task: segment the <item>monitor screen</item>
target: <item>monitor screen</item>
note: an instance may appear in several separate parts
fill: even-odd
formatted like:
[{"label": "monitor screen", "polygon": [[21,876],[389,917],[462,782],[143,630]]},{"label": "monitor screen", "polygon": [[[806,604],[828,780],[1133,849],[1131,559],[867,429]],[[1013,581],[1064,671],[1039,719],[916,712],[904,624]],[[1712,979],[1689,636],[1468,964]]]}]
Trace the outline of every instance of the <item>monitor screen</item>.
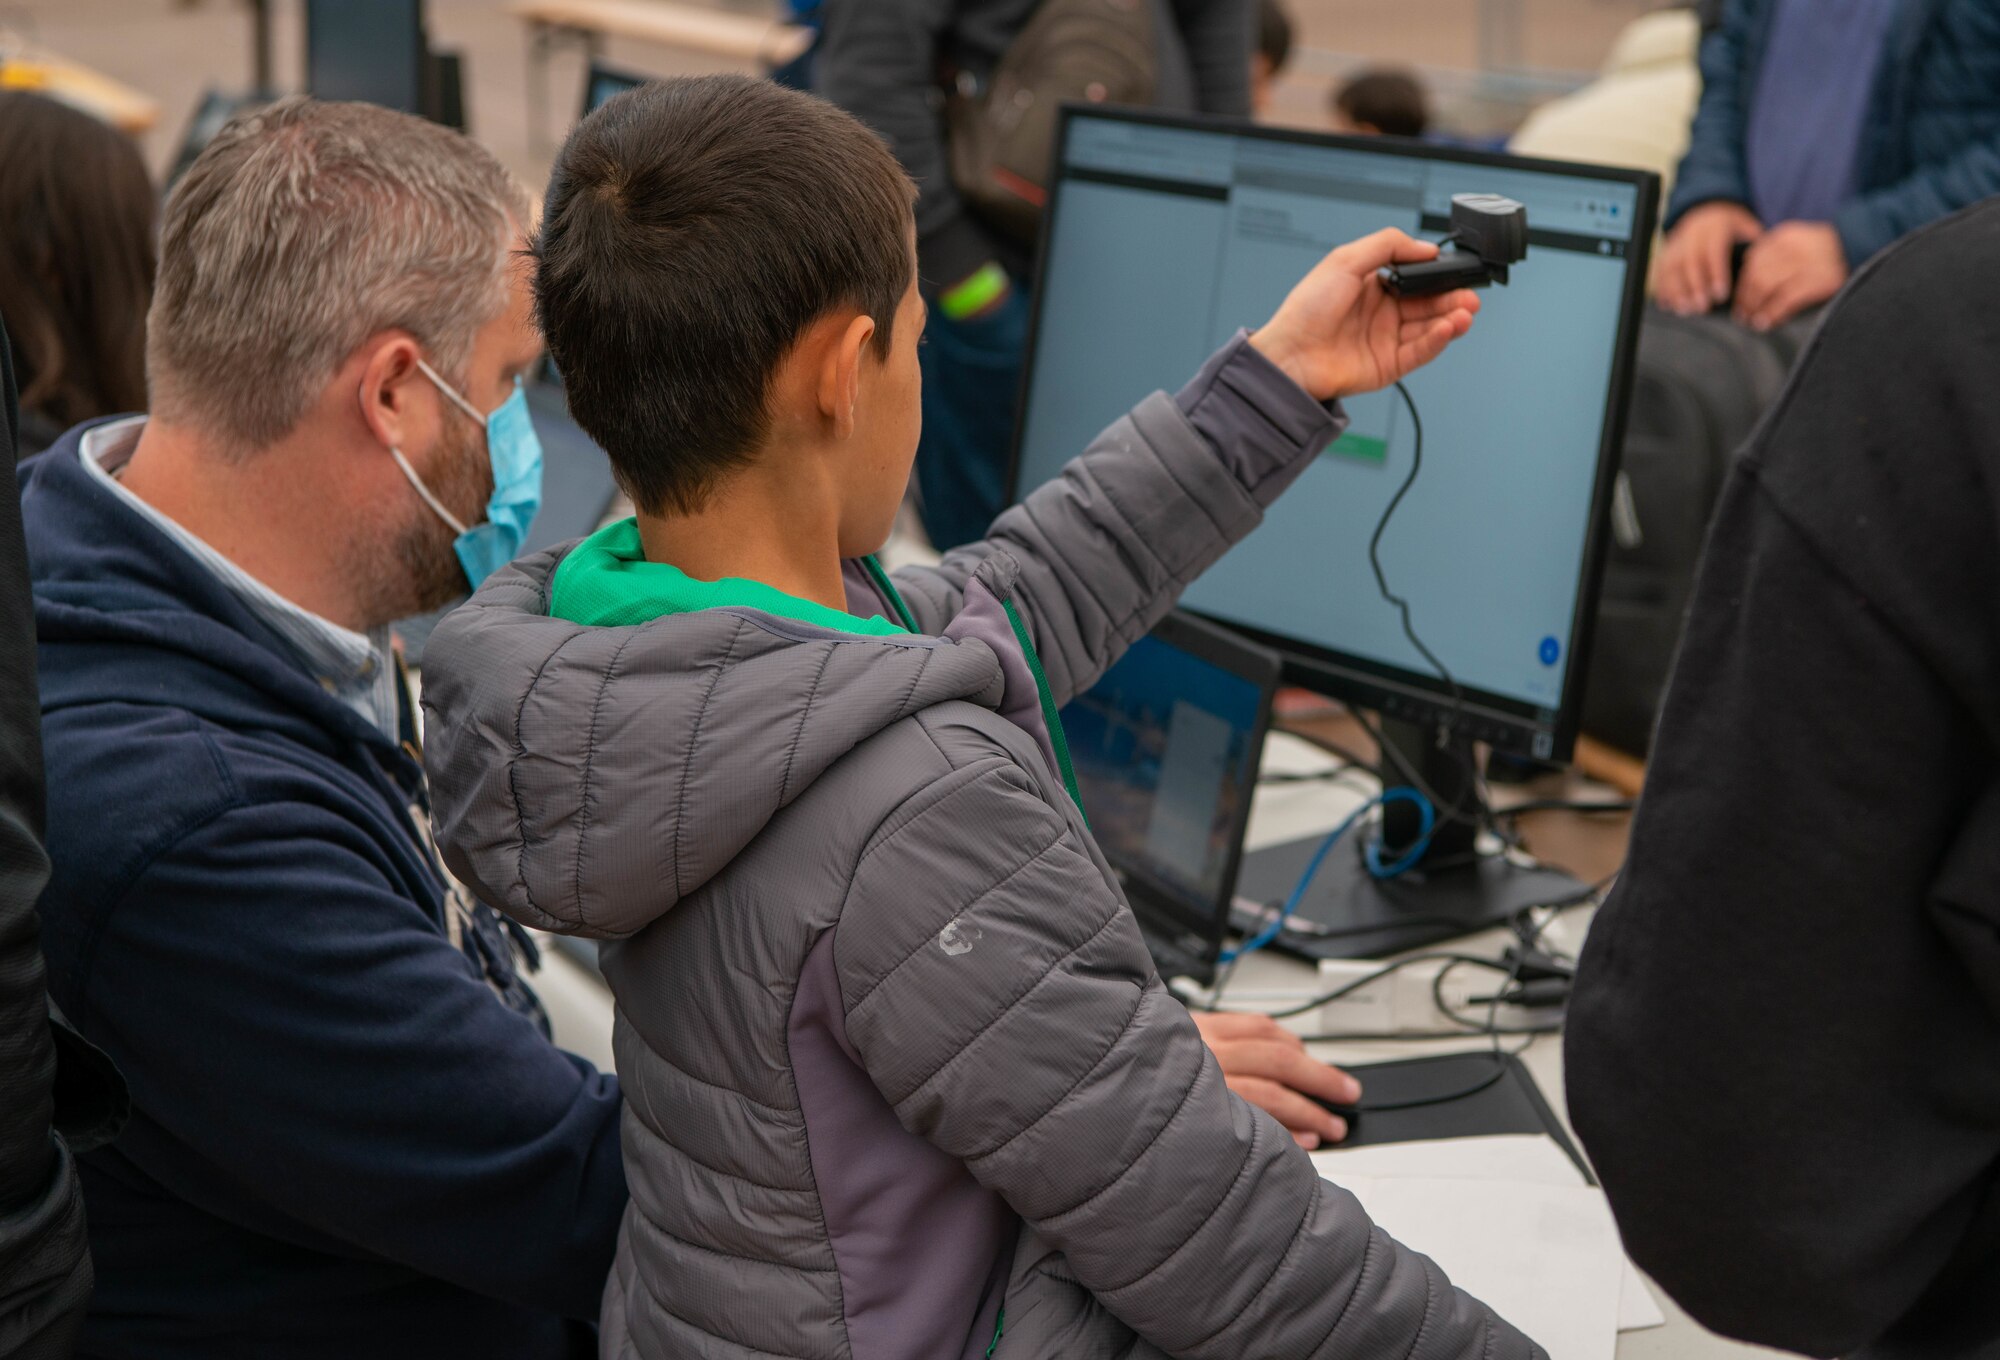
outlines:
[{"label": "monitor screen", "polygon": [[1397,611],[1380,596],[1368,558],[1369,535],[1411,464],[1413,424],[1393,390],[1348,400],[1349,428],[1269,513],[1266,523],[1188,589],[1183,604],[1280,646],[1299,680],[1399,715],[1440,720],[1448,708],[1464,733],[1548,757],[1568,754],[1602,545],[1597,540],[1621,426],[1657,188],[1650,175],[1448,150],[1387,139],[1341,138],[1074,108],[1065,119],[1047,223],[1017,440],[1016,495],[1049,480],[1102,429],[1154,389],[1174,390],[1240,328],[1258,326],[1328,249],[1389,225],[1432,238],[1443,234],[1454,193],[1498,192],[1527,206],[1530,250],[1507,286],[1487,289],[1473,333],[1408,381],[1424,428],[1423,473],[1385,532],[1380,555],[1393,590],[1409,598],[1414,626],[1463,689],[1465,708],[1404,636]]},{"label": "monitor screen", "polygon": [[315,99],[371,102],[414,114],[423,112],[424,67],[427,61],[422,0],[310,0],[306,7],[307,89]]},{"label": "monitor screen", "polygon": [[649,78],[613,69],[593,62],[588,69],[582,115],[586,117],[618,94],[646,83]]},{"label": "monitor screen", "polygon": [[1270,670],[1262,679],[1192,648],[1169,626],[1136,642],[1089,691],[1061,711],[1084,812],[1107,860],[1127,879],[1136,912],[1162,908],[1173,919],[1153,924],[1219,939],[1234,881],[1243,827],[1257,776],[1268,692],[1275,679],[1276,659],[1261,653]]}]

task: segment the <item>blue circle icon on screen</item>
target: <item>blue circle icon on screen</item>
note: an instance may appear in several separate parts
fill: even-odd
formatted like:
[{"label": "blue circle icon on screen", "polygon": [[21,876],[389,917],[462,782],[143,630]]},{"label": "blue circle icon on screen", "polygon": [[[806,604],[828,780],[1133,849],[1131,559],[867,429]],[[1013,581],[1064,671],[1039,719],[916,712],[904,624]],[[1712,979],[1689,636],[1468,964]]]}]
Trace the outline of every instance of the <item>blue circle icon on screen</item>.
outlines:
[{"label": "blue circle icon on screen", "polygon": [[1556,638],[1550,636],[1543,639],[1540,644],[1538,652],[1541,663],[1545,666],[1553,667],[1557,662],[1560,656],[1560,644]]}]

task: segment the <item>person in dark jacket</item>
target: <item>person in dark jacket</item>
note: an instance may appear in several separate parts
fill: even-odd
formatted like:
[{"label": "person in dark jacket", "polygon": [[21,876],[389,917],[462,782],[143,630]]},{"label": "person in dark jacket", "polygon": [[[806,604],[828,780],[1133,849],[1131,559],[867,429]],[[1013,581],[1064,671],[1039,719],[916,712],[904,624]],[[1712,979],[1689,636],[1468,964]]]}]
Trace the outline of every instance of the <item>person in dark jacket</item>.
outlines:
[{"label": "person in dark jacket", "polygon": [[[883,135],[917,186],[918,271],[932,318],[924,362],[924,432],[915,471],[926,531],[940,550],[978,539],[1004,504],[1029,306],[1030,250],[979,221],[952,186],[943,112],[944,89],[985,82],[1043,0],[825,0],[822,38],[815,54],[817,91]],[[1256,8],[1252,0],[1137,0],[1153,6],[1163,20],[1156,106],[1172,111],[1249,116]]]},{"label": "person in dark jacket", "polygon": [[0,316],[6,317],[20,380],[19,458],[41,451],[64,430],[84,420],[144,407],[144,327],[155,271],[154,230],[158,199],[133,140],[88,114],[32,92],[0,90]]},{"label": "person in dark jacket", "polygon": [[[0,478],[0,1355],[15,1360],[57,1360],[70,1355],[93,1284],[83,1205],[70,1147],[59,1131],[54,1084],[58,1055],[39,944],[36,903],[49,871],[41,840],[45,806],[30,594],[16,487],[12,478]],[[4,331],[0,328],[0,396],[7,450],[19,438],[14,373]]]},{"label": "person in dark jacket", "polygon": [[[1703,94],[1666,217],[1667,236],[1656,276],[1656,297],[1668,309],[1690,315],[1730,303],[1739,322],[1767,331],[1832,298],[1853,270],[1906,234],[2000,190],[2000,7],[1987,0],[1729,0],[1721,22],[1700,48]],[[1732,257],[1743,246],[1740,277],[1732,279]]]},{"label": "person in dark jacket", "polygon": [[1232,1360],[1540,1360],[1540,1349],[1370,1222],[1270,1117],[1233,1096],[1185,1008],[1166,991],[1078,807],[1057,709],[1093,682],[1309,466],[1345,423],[1331,398],[1385,386],[1467,333],[1477,298],[1392,299],[1376,269],[1436,252],[1391,230],[1331,253],[1255,335],[1237,334],[1175,398],[1152,395],[1055,480],[935,568],[886,572],[873,557],[892,527],[917,443],[919,334],[910,182],[867,129],[813,97],[740,76],[667,81],[619,95],[579,126],[558,159],[536,248],[538,308],[578,421],[606,449],[638,515],[508,567],[432,635],[424,695],[440,843],[451,866],[516,921],[607,940],[633,1195],[603,1313],[607,1357],[825,1356],[835,1360]]},{"label": "person in dark jacket", "polygon": [[1720,507],[1660,725],[1624,875],[1595,920],[1578,970],[1566,1041],[1569,1107],[1636,1261],[1703,1323],[1728,1335],[1815,1355],[1966,1360],[2000,1354],[2000,382],[2000,202],[1988,202],[1916,233],[1866,266],[1827,315],[1783,396],[1741,458]]},{"label": "person in dark jacket", "polygon": [[288,101],[231,123],[189,170],[169,203],[148,338],[151,414],[83,424],[20,469],[39,647],[52,877],[43,903],[51,990],[68,1018],[127,1073],[134,1117],[119,1142],[80,1160],[98,1281],[80,1348],[90,1357],[410,1357],[414,1360],[548,1360],[595,1355],[594,1322],[625,1202],[616,1080],[557,1048],[521,967],[534,956],[524,937],[451,884],[432,850],[415,716],[388,643],[388,622],[442,604],[510,555],[540,477],[517,381],[541,353],[515,251],[526,198],[491,156],[454,132],[373,106]]}]

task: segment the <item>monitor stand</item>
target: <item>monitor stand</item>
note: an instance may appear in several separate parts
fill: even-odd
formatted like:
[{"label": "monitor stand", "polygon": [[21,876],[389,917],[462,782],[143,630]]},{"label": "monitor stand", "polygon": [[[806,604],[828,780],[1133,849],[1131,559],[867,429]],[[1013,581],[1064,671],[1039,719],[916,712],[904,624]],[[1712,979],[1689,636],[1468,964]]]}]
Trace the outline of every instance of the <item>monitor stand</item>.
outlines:
[{"label": "monitor stand", "polygon": [[[1442,821],[1418,864],[1393,879],[1378,879],[1369,872],[1362,835],[1351,833],[1331,850],[1293,916],[1294,924],[1273,945],[1312,958],[1376,958],[1498,926],[1526,907],[1572,899],[1587,886],[1561,870],[1517,865],[1504,858],[1475,854],[1481,795],[1471,773],[1476,756],[1468,739],[1446,737],[1438,726],[1385,719],[1381,734],[1446,807],[1460,807],[1464,820]],[[1323,838],[1322,834],[1244,854],[1236,896],[1257,903],[1281,902],[1288,897]],[[1381,858],[1392,864],[1419,839],[1420,814],[1414,803],[1396,800],[1383,809]],[[1385,752],[1381,761],[1392,785],[1408,782],[1396,760]]]}]

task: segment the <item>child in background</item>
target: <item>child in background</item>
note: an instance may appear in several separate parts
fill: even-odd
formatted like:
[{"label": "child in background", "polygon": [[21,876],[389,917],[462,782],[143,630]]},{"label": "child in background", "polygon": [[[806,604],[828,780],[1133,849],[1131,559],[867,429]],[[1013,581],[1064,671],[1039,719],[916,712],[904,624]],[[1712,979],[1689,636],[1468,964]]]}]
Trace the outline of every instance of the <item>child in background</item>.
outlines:
[{"label": "child in background", "polygon": [[1391,68],[1368,68],[1349,79],[1332,95],[1331,112],[1335,130],[1353,135],[1386,135],[1419,139],[1427,133],[1431,119],[1428,98],[1420,81],[1409,71]]},{"label": "child in background", "polygon": [[1257,41],[1251,57],[1251,98],[1253,115],[1261,119],[1269,115],[1278,79],[1289,60],[1293,44],[1293,25],[1287,12],[1279,0],[1259,0]]}]

